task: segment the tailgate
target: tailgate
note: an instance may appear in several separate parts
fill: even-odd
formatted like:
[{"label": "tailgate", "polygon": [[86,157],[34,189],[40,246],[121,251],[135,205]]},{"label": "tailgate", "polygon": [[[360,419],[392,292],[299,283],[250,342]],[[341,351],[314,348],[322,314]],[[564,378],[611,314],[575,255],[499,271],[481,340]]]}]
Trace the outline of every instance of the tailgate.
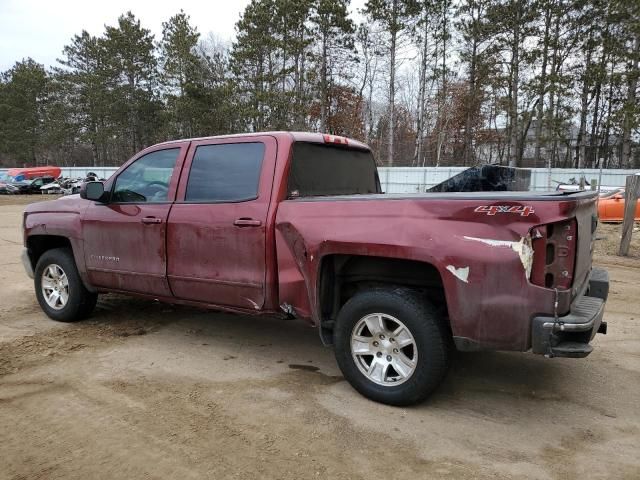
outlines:
[{"label": "tailgate", "polygon": [[595,233],[597,226],[597,197],[585,199],[579,201],[575,214],[577,225],[577,241],[572,298],[583,292],[587,285],[589,274],[591,270],[592,262],[593,247],[595,239]]}]

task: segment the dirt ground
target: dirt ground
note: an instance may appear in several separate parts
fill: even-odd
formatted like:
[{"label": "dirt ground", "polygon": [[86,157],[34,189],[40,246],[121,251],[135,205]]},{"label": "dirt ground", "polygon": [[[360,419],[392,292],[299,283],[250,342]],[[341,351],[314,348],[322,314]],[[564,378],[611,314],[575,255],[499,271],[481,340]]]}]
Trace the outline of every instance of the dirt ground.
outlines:
[{"label": "dirt ground", "polygon": [[488,478],[573,479],[585,478],[640,479],[640,233],[635,234],[631,260],[613,256],[620,226],[603,226],[595,263],[608,268],[613,282],[606,314],[610,334],[596,337],[594,354],[585,359],[547,359],[529,354],[509,353],[457,354],[450,374],[438,392],[424,404],[410,408],[395,408],[374,403],[358,395],[342,378],[330,350],[322,347],[316,331],[299,322],[250,318],[170,306],[119,296],[103,296],[92,319],[78,324],[60,324],[47,319],[37,305],[32,286],[19,261],[22,205],[34,198],[0,197],[0,280],[4,286],[0,311],[0,479],[214,478],[341,479],[465,479]]}]

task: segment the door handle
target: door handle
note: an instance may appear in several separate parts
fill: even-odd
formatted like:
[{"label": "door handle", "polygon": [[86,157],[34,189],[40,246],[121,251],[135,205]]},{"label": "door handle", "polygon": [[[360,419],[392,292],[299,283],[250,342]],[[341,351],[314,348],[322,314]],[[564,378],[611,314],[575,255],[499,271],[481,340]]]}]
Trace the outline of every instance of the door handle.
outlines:
[{"label": "door handle", "polygon": [[163,220],[160,218],[154,217],[148,216],[150,217],[143,217],[141,220],[142,223],[147,224],[161,224]]},{"label": "door handle", "polygon": [[234,225],[236,226],[243,227],[257,227],[262,225],[262,223],[260,220],[256,220],[249,218],[239,218],[234,221]]}]

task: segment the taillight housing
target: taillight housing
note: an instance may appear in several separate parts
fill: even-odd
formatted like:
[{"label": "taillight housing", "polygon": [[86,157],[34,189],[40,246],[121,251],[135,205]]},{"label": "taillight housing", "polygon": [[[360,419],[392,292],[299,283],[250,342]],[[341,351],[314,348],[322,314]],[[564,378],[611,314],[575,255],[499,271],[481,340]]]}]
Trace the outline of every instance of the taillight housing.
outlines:
[{"label": "taillight housing", "polygon": [[348,139],[345,137],[327,134],[323,134],[323,139],[325,144],[348,145]]},{"label": "taillight housing", "polygon": [[577,246],[577,220],[573,218],[565,221],[538,226],[531,230],[532,247],[534,252],[530,281],[534,284],[548,288],[567,289],[572,288]]}]

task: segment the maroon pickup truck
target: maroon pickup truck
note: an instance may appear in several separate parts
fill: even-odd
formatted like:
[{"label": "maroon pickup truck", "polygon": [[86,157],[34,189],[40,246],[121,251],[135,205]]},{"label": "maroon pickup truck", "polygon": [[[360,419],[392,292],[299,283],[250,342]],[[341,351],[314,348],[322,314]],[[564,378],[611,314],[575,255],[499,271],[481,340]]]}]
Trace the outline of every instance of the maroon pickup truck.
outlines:
[{"label": "maroon pickup truck", "polygon": [[334,347],[339,368],[355,389],[371,399],[404,406],[425,399],[445,375],[452,351],[489,349],[527,351],[552,357],[584,357],[593,350],[589,343],[597,332],[607,332],[602,317],[609,286],[607,271],[592,268],[592,248],[597,222],[595,193],[468,192],[383,195],[373,155],[366,145],[350,139],[319,134],[278,132],[225,136],[167,142],[146,149],[124,164],[106,183],[87,182],[79,195],[29,205],[24,215],[24,265],[34,280],[36,296],[47,316],[60,321],[75,321],[90,315],[100,292],[120,292],[169,302],[249,314],[276,315],[301,318],[318,328],[323,343]]}]

